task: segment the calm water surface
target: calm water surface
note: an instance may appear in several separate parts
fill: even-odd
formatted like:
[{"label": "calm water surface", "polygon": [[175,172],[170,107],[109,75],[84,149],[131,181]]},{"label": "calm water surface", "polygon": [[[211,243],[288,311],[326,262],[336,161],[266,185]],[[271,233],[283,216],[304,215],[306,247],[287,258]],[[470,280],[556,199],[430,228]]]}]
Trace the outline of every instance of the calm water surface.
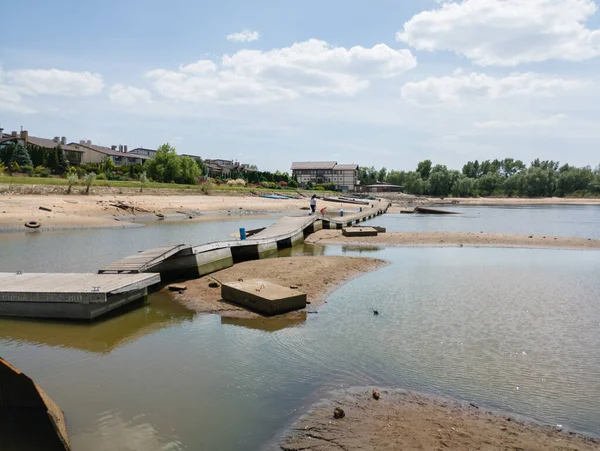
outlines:
[{"label": "calm water surface", "polygon": [[385,227],[392,232],[439,232],[443,231],[452,232],[479,232],[563,236],[600,239],[600,205],[588,205],[584,206],[572,205],[515,206],[505,207],[469,206],[444,206],[434,208],[462,213],[458,215],[435,215],[403,214],[395,213],[377,217],[366,224],[373,224]]},{"label": "calm water surface", "polygon": [[177,244],[188,244],[195,245],[217,241],[234,239],[230,235],[237,232],[241,226],[249,230],[270,225],[282,215],[264,215],[260,216],[234,216],[212,220],[155,221],[144,227],[112,229],[75,230],[48,232],[0,233],[0,271],[61,272],[95,272],[102,266],[143,250]]},{"label": "calm water surface", "polygon": [[[149,305],[91,325],[0,319],[0,354],[36,380],[65,411],[74,450],[250,450],[266,448],[315,400],[331,389],[356,385],[392,386],[448,395],[593,434],[600,433],[600,253],[547,250],[448,248],[392,248],[383,250],[361,249],[362,254],[387,259],[391,265],[346,284],[332,295],[320,312],[294,324],[274,322],[265,329],[263,321],[240,321],[212,315],[197,315],[162,295],[152,294]],[[4,251],[14,244],[0,241],[1,265],[42,269],[37,259],[51,261],[52,255],[36,255],[54,250],[43,236],[50,236],[55,247],[68,246],[68,239],[47,234],[33,238],[44,247],[32,246],[25,260],[16,252],[7,263]],[[94,253],[73,246],[61,254],[53,268],[58,272]],[[358,250],[347,247],[305,247],[295,248],[291,254],[360,255]],[[80,242],[92,242],[97,233],[112,232],[100,241],[106,247],[126,230],[84,232]],[[218,223],[214,239],[237,230],[240,223]],[[145,247],[131,235],[118,245],[138,250]],[[178,231],[173,243],[191,241],[178,239],[187,229],[172,228]],[[380,316],[372,316],[371,308],[378,308]],[[132,253],[119,248],[112,253]],[[109,250],[102,257],[112,261]]]}]

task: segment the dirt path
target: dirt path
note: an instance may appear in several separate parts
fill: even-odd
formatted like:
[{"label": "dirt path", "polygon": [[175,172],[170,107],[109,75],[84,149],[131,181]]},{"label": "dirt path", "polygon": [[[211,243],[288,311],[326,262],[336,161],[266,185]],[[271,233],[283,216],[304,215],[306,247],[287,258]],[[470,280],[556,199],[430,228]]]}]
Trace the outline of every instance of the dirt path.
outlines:
[{"label": "dirt path", "polygon": [[183,282],[187,290],[179,294],[174,294],[176,300],[192,310],[203,313],[216,313],[228,318],[249,319],[257,320],[262,328],[277,327],[306,319],[306,311],[293,312],[272,318],[267,318],[222,300],[220,295],[221,289],[208,286],[211,281],[230,282],[242,279],[260,279],[286,286],[295,286],[307,294],[308,303],[307,311],[314,311],[323,304],[328,294],[343,284],[356,277],[386,265],[386,261],[371,258],[330,256],[318,256],[314,257],[298,257],[274,258],[241,263],[202,278]]},{"label": "dirt path", "polygon": [[[313,451],[366,450],[379,451],[412,450],[529,450],[533,451],[596,450],[600,448],[600,441],[569,433],[559,432],[556,428],[518,421],[512,418],[487,411],[474,405],[398,390],[380,390],[380,400],[373,399],[371,389],[365,387],[331,393],[331,398],[315,404],[308,413],[294,424],[280,445],[282,451]],[[333,419],[334,408],[343,408],[345,415],[344,419]]]},{"label": "dirt path", "polygon": [[340,230],[321,230],[305,239],[307,244],[349,244],[375,246],[379,245],[386,246],[465,247],[491,247],[524,248],[559,249],[582,250],[600,249],[600,240],[595,240],[584,238],[561,237],[534,235],[500,234],[465,232],[403,232],[381,233],[374,237],[345,237]]}]

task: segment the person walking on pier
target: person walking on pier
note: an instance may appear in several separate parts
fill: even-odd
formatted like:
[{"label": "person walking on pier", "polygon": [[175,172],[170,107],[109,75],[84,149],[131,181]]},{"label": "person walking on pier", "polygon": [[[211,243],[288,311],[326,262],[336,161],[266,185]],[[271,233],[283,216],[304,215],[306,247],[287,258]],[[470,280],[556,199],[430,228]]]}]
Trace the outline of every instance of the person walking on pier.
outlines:
[{"label": "person walking on pier", "polygon": [[314,193],[310,201],[310,205],[313,216],[314,215],[316,211],[316,196]]}]

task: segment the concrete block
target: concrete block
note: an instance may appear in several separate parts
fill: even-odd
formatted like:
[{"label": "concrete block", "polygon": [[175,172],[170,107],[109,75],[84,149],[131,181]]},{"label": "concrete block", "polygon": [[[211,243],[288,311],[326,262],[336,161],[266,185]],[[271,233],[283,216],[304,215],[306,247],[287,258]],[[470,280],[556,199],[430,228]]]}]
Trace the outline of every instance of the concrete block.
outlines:
[{"label": "concrete block", "polygon": [[252,279],[243,281],[223,283],[221,289],[222,298],[227,301],[234,303],[267,316],[271,316],[305,308],[306,307],[307,295],[297,290],[275,284],[258,279]]},{"label": "concrete block", "polygon": [[378,232],[375,228],[371,227],[347,227],[342,230],[343,236],[352,237],[358,237],[377,236]]}]

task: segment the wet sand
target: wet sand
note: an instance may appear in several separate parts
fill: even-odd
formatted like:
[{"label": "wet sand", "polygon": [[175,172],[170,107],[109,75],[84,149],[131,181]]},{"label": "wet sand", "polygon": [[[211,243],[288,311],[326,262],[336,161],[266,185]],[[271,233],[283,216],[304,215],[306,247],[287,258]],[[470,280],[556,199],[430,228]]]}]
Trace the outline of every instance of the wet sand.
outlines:
[{"label": "wet sand", "polygon": [[[331,393],[330,398],[317,403],[291,427],[280,444],[280,449],[287,451],[371,450],[376,451],[411,450],[415,449],[430,450],[466,450],[471,449],[494,450],[530,450],[535,451],[556,450],[596,450],[600,448],[600,440],[566,432],[560,432],[556,426],[552,427],[524,421],[488,411],[472,404],[400,390],[380,390],[380,400],[373,399],[370,388],[356,388]],[[334,408],[343,408],[345,415],[344,419],[333,419]]]},{"label": "wet sand", "polygon": [[[202,278],[183,282],[187,289],[180,294],[174,294],[176,300],[192,310],[202,313],[215,313],[230,318],[244,318],[261,319],[267,328],[269,323],[276,323],[293,319],[305,319],[306,312],[314,312],[319,306],[323,305],[328,294],[343,284],[356,277],[384,266],[388,263],[383,260],[359,257],[318,256],[314,257],[299,257],[273,258],[241,263]],[[308,304],[306,311],[294,312],[272,318],[267,318],[222,300],[220,288],[208,287],[211,281],[228,282],[251,278],[264,280],[286,286],[294,286],[307,295]]]},{"label": "wet sand", "polygon": [[420,246],[429,247],[489,247],[512,248],[555,249],[580,250],[595,250],[600,249],[600,240],[595,240],[584,238],[562,237],[535,235],[501,234],[466,232],[403,232],[381,233],[373,237],[343,237],[341,230],[321,230],[306,238],[306,244],[327,244],[360,245],[375,246],[373,245],[416,247]]}]

